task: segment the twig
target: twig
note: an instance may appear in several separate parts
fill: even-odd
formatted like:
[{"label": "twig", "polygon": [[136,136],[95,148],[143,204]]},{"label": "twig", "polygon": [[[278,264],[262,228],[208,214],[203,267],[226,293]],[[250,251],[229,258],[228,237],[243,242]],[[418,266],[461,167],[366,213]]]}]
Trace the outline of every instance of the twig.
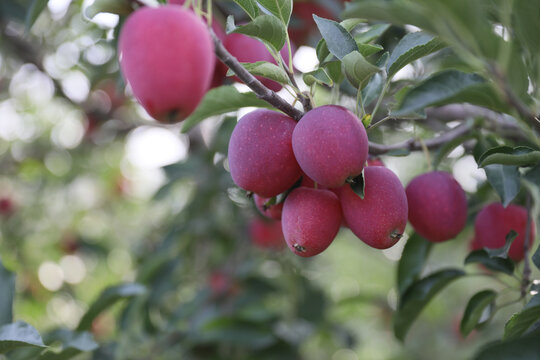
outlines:
[{"label": "twig", "polygon": [[[431,138],[424,141],[425,147],[429,149],[437,148],[458,137],[464,135],[474,128],[474,124],[469,122],[465,122],[443,134],[437,137]],[[400,143],[389,145],[385,145],[372,142],[369,142],[369,153],[372,155],[380,155],[397,150],[422,150],[422,143],[414,138],[410,139]]]},{"label": "twig", "polygon": [[225,48],[223,44],[210,27],[209,31],[214,43],[216,56],[232,70],[260,99],[264,100],[270,104],[298,121],[303,116],[303,112],[295,108],[274,92],[265,86],[242,66],[235,57],[230,54]]},{"label": "twig", "polygon": [[526,199],[526,206],[527,216],[525,234],[523,249],[524,253],[524,261],[523,276],[521,284],[521,297],[524,298],[527,293],[527,289],[530,283],[530,278],[531,272],[530,263],[528,255],[529,251],[529,242],[531,222],[531,199],[530,194],[527,194]]}]

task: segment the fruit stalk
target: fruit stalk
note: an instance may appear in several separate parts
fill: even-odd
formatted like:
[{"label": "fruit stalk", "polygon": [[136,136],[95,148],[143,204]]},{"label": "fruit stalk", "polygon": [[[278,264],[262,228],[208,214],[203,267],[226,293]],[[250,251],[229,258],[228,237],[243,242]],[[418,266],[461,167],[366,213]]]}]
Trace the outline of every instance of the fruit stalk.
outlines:
[{"label": "fruit stalk", "polygon": [[291,117],[297,121],[303,116],[303,112],[295,108],[274,92],[265,86],[243,67],[234,56],[231,55],[225,48],[223,44],[211,28],[208,29],[214,43],[216,56],[232,70],[260,99],[264,100],[273,106]]}]

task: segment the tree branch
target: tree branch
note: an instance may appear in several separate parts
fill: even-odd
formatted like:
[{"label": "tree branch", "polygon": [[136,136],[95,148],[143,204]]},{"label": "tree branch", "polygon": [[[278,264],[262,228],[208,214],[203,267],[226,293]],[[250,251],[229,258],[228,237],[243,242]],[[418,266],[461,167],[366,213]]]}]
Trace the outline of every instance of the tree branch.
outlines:
[{"label": "tree branch", "polygon": [[303,112],[295,108],[274,92],[265,86],[242,66],[235,57],[228,52],[221,41],[216,35],[213,30],[209,28],[209,31],[214,43],[216,56],[232,70],[260,99],[264,100],[276,108],[290,116],[297,121],[303,116]]},{"label": "tree branch", "polygon": [[[474,128],[474,124],[470,122],[465,122],[441,135],[437,137],[429,139],[423,141],[424,145],[429,149],[437,148],[458,137],[466,134]],[[389,145],[385,145],[372,142],[369,142],[369,153],[372,155],[381,155],[391,151],[402,150],[422,150],[422,143],[414,138],[410,139],[400,143]]]}]

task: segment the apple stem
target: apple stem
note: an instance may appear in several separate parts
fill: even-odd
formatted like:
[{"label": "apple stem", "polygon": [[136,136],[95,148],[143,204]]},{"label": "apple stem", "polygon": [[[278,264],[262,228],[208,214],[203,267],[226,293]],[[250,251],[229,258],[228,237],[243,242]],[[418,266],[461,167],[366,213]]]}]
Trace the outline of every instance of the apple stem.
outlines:
[{"label": "apple stem", "polygon": [[262,99],[291,117],[298,122],[304,113],[287,102],[273,91],[265,86],[242,66],[238,60],[226,50],[223,44],[211,28],[208,29],[214,43],[216,56],[225,64],[256,94],[258,98]]}]

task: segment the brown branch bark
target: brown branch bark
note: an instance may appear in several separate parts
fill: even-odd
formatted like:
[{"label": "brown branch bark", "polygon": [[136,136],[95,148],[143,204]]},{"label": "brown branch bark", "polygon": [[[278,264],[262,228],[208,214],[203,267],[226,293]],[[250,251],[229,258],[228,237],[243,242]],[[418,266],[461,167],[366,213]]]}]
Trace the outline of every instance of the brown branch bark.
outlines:
[{"label": "brown branch bark", "polygon": [[214,43],[216,56],[232,70],[260,99],[264,100],[276,108],[298,121],[303,116],[303,112],[295,108],[274,92],[265,86],[242,66],[239,61],[226,50],[223,44],[213,31],[211,28],[209,31]]}]

